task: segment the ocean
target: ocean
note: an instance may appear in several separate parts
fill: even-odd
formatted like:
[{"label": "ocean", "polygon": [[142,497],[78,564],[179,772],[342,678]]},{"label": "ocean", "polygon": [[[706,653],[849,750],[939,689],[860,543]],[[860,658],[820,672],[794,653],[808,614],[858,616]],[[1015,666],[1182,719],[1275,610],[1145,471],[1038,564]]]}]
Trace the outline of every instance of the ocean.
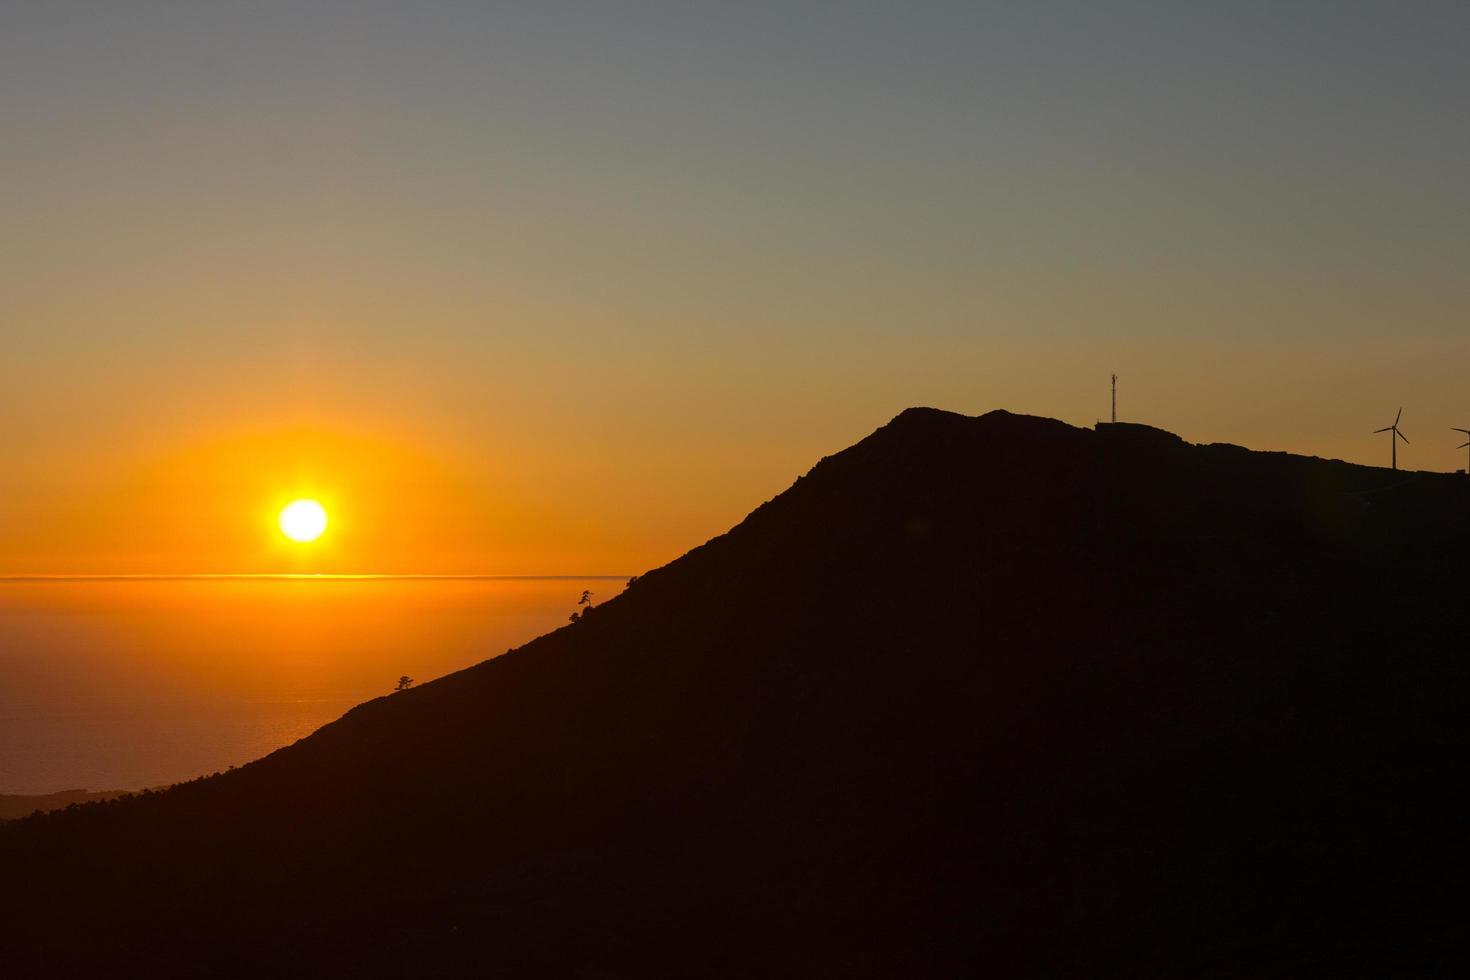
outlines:
[{"label": "ocean", "polygon": [[0,794],[38,794],[68,789],[113,790],[160,786],[241,765],[302,738],[364,700],[390,692],[401,674],[424,682],[494,657],[566,622],[584,588],[600,603],[623,589],[624,578],[183,578],[0,580]]}]

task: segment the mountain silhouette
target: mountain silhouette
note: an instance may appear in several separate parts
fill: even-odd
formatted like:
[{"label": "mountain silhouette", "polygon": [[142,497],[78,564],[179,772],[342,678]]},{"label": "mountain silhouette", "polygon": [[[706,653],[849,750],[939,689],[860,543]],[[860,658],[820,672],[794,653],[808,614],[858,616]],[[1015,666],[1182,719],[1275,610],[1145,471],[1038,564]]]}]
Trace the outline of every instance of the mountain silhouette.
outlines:
[{"label": "mountain silhouette", "polygon": [[1184,441],[1148,426],[1102,425],[1094,430],[999,411],[976,417],[912,408],[857,444],[826,459],[730,531],[645,576],[574,623],[470,669],[361,705],[309,737],[242,768],[159,792],[0,825],[0,963],[15,975],[736,977],[1103,976],[1461,976],[1467,967],[1464,847],[1470,480]]}]

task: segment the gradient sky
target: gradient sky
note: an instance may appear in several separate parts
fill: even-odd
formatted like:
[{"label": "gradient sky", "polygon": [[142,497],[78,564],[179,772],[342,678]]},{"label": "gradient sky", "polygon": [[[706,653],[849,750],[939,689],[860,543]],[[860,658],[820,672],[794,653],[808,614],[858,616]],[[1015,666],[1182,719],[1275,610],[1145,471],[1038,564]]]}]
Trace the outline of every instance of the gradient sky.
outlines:
[{"label": "gradient sky", "polygon": [[[572,3],[7,3],[0,18],[0,572],[376,571],[625,574],[661,563],[727,527],[815,462],[917,403],[977,414],[998,406],[1088,425],[1108,412],[1107,374],[1120,374],[1120,415],[1204,440],[1386,463],[1388,445],[1370,434],[1404,404],[1405,466],[1444,470],[1466,465],[1451,425],[1470,426],[1470,5],[1460,2]],[[335,526],[315,551],[287,549],[269,527],[275,507],[305,492],[328,500]]]}]

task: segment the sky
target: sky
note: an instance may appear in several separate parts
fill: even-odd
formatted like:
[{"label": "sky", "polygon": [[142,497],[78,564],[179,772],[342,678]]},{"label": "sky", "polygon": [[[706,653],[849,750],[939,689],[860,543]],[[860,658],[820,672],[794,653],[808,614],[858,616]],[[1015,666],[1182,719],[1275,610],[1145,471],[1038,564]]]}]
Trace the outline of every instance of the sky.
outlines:
[{"label": "sky", "polygon": [[[916,404],[976,414],[998,407],[1089,425],[1108,414],[1108,375],[1119,374],[1119,418],[1159,425],[1187,438],[1386,464],[1382,427],[1404,406],[1402,466],[1443,471],[1466,465],[1451,426],[1470,426],[1470,58],[1470,7],[1461,2],[698,3],[28,2],[0,6],[0,575],[277,571],[628,575],[662,563],[729,527],[812,465]],[[280,505],[296,496],[320,497],[334,522],[317,545],[293,548],[270,525]]]}]

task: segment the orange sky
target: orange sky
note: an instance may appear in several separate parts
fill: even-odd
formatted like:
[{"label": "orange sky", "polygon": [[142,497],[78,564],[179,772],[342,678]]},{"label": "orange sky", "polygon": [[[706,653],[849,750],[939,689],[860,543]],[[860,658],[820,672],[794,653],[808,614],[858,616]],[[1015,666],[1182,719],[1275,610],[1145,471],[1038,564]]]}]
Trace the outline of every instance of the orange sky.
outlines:
[{"label": "orange sky", "polygon": [[[85,19],[39,4],[0,14],[0,118],[10,134],[0,186],[0,573],[356,572],[574,574],[641,572],[724,530],[815,462],[915,404],[979,413],[999,406],[1087,425],[1108,413],[1107,375],[1120,374],[1120,414],[1187,437],[1386,464],[1389,447],[1371,434],[1404,405],[1402,465],[1447,471],[1466,464],[1450,426],[1470,426],[1470,239],[1464,6],[1370,13],[1307,4],[1218,9],[1140,2],[1097,5],[873,5],[847,11],[790,5],[587,7],[568,17],[542,7],[401,9],[329,2],[200,10],[174,5],[101,5]],[[320,495],[333,515],[319,544],[287,547],[272,525],[274,509],[299,495]]]},{"label": "orange sky", "polygon": [[[785,346],[786,363],[751,349],[683,375],[652,359],[646,366],[575,362],[528,377],[554,377],[547,389],[490,369],[483,384],[447,363],[441,382],[394,378],[388,359],[373,373],[349,362],[324,368],[311,398],[292,401],[280,367],[217,369],[218,390],[184,377],[169,383],[113,376],[107,384],[58,392],[39,386],[25,396],[37,423],[7,418],[8,459],[0,524],[0,570],[6,573],[371,572],[530,574],[635,573],[661,563],[726,528],[825,454],[857,440],[907,404],[932,404],[974,413],[1001,405],[1087,425],[1107,412],[1107,380],[1093,365],[1119,361],[1122,415],[1172,428],[1194,441],[1220,440],[1383,463],[1388,451],[1367,430],[1390,422],[1399,389],[1412,391],[1402,426],[1414,441],[1400,453],[1403,464],[1444,470],[1464,463],[1451,440],[1463,344],[1367,345],[1334,354],[1278,344],[1269,358],[1254,343],[1161,344],[1112,354],[1097,342],[1069,339],[1036,360],[1031,342],[954,341],[937,350],[875,337],[861,349],[834,348],[830,356]],[[333,517],[328,534],[311,545],[290,544],[274,528],[276,511],[298,495],[320,498]],[[226,386],[259,371],[259,390]],[[813,365],[820,385],[801,378],[802,365]]]}]

